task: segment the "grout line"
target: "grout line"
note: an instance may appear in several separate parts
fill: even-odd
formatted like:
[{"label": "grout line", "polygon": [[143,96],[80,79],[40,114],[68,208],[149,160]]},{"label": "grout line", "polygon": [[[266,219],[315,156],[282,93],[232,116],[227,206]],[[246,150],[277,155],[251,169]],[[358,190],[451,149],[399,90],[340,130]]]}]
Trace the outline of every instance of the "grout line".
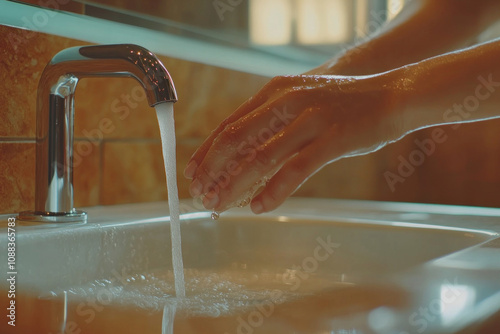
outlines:
[{"label": "grout line", "polygon": [[104,160],[105,154],[105,146],[103,142],[101,142],[100,145],[99,167],[99,177],[98,182],[99,186],[98,197],[98,205],[104,205],[102,204],[103,196],[102,197],[103,188],[104,184],[103,183]]},{"label": "grout line", "polygon": [[86,138],[75,138],[75,141],[87,141],[91,142],[108,143],[121,143],[119,142],[128,143],[159,143],[161,142],[160,138],[107,138],[100,140],[90,140]]},{"label": "grout line", "polygon": [[36,139],[35,138],[23,137],[0,137],[0,143],[36,143]]},{"label": "grout line", "polygon": [[[106,143],[161,143],[161,138],[112,138],[100,140],[90,140],[84,137],[77,137],[73,139],[76,142],[80,142],[84,141],[89,142],[99,142],[99,144]],[[0,143],[36,143],[36,139],[27,137],[0,137]],[[204,138],[200,137],[177,138],[177,142],[190,145],[198,145],[203,142]]]},{"label": "grout line", "polygon": [[204,137],[188,137],[186,138],[176,138],[176,142],[179,144],[192,145],[198,146],[202,144],[206,138]]}]

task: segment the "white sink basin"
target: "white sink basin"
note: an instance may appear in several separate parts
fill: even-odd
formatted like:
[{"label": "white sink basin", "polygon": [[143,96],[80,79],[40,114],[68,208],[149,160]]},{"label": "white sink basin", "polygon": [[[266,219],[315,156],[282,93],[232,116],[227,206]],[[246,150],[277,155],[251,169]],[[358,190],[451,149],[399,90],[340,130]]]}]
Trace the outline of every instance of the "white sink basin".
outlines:
[{"label": "white sink basin", "polygon": [[[187,299],[177,303],[174,298],[167,203],[142,204],[88,209],[89,223],[84,225],[62,226],[45,225],[23,226],[17,221],[16,293],[18,321],[15,328],[20,332],[55,333],[167,333],[173,322],[173,333],[328,333],[347,329],[349,333],[446,333],[460,331],[474,333],[477,326],[500,309],[500,267],[499,233],[500,229],[500,210],[428,205],[302,199],[292,199],[274,213],[258,216],[241,209],[224,213],[218,221],[211,220],[208,212],[194,212],[183,215],[182,230],[183,255],[187,285]],[[3,321],[0,327],[0,333],[18,333]],[[3,279],[0,300],[4,301],[8,287]],[[0,266],[3,273],[8,272],[4,260]],[[1,251],[7,254],[6,243],[1,243]],[[430,313],[420,314],[421,308],[427,308]]]}]

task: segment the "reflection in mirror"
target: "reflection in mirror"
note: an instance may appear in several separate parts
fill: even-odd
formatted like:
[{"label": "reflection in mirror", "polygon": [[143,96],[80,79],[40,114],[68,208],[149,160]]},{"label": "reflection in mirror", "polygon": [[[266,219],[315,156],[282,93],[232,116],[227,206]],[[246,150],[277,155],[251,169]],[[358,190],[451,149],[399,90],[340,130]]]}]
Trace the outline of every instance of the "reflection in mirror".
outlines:
[{"label": "reflection in mirror", "polygon": [[25,2],[39,6],[60,9],[85,15],[153,30],[241,50],[252,50],[300,63],[307,67],[315,67],[351,45],[361,42],[378,29],[388,20],[392,20],[409,0],[209,0],[185,0],[181,1],[165,0],[160,1],[154,0],[137,1],[133,0],[95,0],[91,1],[77,0],[25,0]]}]

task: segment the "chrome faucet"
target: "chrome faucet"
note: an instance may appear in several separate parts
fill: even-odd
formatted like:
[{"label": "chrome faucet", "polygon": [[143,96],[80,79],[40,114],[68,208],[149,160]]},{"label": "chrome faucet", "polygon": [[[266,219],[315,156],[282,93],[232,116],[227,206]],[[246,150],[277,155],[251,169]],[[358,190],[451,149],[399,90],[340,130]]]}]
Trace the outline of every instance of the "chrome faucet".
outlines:
[{"label": "chrome faucet", "polygon": [[132,77],[138,80],[145,90],[148,102],[151,107],[164,102],[177,102],[177,96],[173,82],[167,70],[158,58],[151,52],[137,45],[121,44],[74,47],[66,49],[56,54],[44,70],[39,83],[37,97],[36,162],[35,211],[21,212],[18,219],[37,221],[60,222],[79,222],[86,221],[86,213],[73,208],[73,151],[74,95],[78,80],[85,77],[116,76]]}]

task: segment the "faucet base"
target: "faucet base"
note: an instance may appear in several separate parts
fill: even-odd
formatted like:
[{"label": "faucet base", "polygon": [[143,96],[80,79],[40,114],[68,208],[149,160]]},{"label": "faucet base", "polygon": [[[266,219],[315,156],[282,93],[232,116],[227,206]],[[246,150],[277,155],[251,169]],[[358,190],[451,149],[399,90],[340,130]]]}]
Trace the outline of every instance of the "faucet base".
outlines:
[{"label": "faucet base", "polygon": [[26,211],[20,212],[17,218],[21,221],[25,221],[41,223],[87,223],[87,213],[83,211],[77,210],[72,211],[74,212],[66,213],[54,213],[48,212]]}]

